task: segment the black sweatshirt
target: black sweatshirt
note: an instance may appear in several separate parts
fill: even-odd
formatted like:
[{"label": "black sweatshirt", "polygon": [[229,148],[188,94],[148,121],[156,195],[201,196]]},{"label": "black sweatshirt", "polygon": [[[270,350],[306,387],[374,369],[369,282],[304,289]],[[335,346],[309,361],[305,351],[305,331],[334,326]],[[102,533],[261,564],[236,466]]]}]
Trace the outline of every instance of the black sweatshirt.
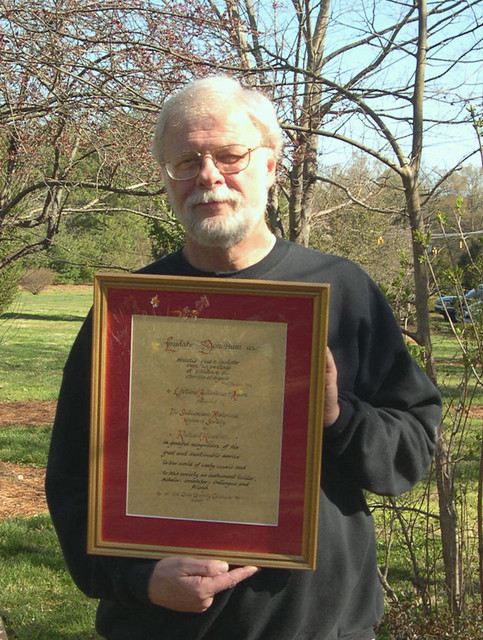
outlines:
[{"label": "black sweatshirt", "polygon": [[86,541],[91,335],[90,315],[82,327],[66,363],[53,432],[47,472],[46,488],[49,507],[69,569],[79,588],[91,597],[100,599],[97,618],[98,632],[111,640],[370,640],[383,612],[383,596],[378,580],[374,526],[362,492],[366,490],[384,495],[396,495],[409,489],[424,475],[434,452],[441,412],[440,395],[408,353],[393,314],[376,285],[356,265],[344,259],[278,240],[273,250],[257,264],[234,273],[204,273],[187,264],[181,252],[174,253],[140,270],[144,273],[197,276],[211,276],[330,283],[329,345],[337,363],[341,413],[336,423],[324,431],[317,570],[266,569],[215,597],[213,605],[203,614],[178,613],[149,603],[146,586],[156,561],[86,555]]}]

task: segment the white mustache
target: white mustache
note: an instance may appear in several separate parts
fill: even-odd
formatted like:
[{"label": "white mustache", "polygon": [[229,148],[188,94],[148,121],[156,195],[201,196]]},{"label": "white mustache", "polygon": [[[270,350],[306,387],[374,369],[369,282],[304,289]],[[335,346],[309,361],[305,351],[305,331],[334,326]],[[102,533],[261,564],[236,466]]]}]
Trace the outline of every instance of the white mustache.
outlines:
[{"label": "white mustache", "polygon": [[214,190],[204,191],[190,195],[185,202],[185,206],[190,207],[200,204],[204,204],[220,202],[226,202],[234,204],[240,204],[242,201],[242,197],[238,192],[231,189],[225,185],[223,185]]}]

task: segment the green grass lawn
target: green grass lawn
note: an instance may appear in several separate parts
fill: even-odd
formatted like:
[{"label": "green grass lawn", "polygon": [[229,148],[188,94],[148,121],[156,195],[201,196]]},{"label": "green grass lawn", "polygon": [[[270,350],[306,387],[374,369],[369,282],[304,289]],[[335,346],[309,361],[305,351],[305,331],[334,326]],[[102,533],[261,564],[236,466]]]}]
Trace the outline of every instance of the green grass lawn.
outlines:
[{"label": "green grass lawn", "polygon": [[[96,602],[88,599],[76,588],[66,570],[52,523],[47,514],[32,517],[0,520],[0,616],[4,622],[9,640],[98,640],[94,627]],[[14,310],[0,318],[0,402],[48,400],[56,400],[64,364],[73,341],[92,302],[92,289],[88,287],[53,287],[37,296],[24,292]],[[446,324],[436,318],[434,343],[441,388],[450,405],[445,422],[453,438],[459,438],[461,443],[457,478],[461,489],[457,499],[466,501],[465,512],[470,524],[475,521],[476,488],[481,436],[481,420],[468,415],[459,417],[456,409],[461,390],[462,359],[457,342],[449,332]],[[403,638],[444,637],[453,638],[449,619],[445,623],[449,636],[434,635],[437,626],[416,603],[412,582],[414,570],[405,548],[405,542],[399,528],[389,537],[388,513],[380,509],[381,498],[370,499],[379,535],[380,563],[384,563],[389,548],[390,552],[389,583],[400,595],[400,604],[389,606],[387,620],[378,633],[378,640],[400,640],[399,629],[407,627],[408,635]],[[437,499],[433,484],[430,477],[428,500],[424,501],[423,483],[399,501],[417,551],[416,561],[423,570],[428,562],[441,566],[441,551],[437,535],[432,536],[431,527],[437,528],[436,520],[412,519],[417,509],[422,509],[437,514]],[[0,430],[0,461],[45,467],[52,425],[25,426],[13,425]],[[442,574],[440,568],[437,579],[431,586],[430,594],[441,590]],[[478,387],[473,403],[483,405],[483,391]],[[477,634],[457,635],[462,640],[476,640]],[[428,538],[432,540],[431,557],[426,555]],[[478,629],[478,619],[471,628]]]},{"label": "green grass lawn", "polygon": [[41,515],[28,519],[0,520],[0,615],[3,619],[9,640],[92,640],[101,638],[93,631],[96,603],[83,595],[74,585],[65,568],[58,544],[56,535],[48,515]]},{"label": "green grass lawn", "polygon": [[36,296],[23,290],[12,310],[0,318],[0,401],[22,401],[55,400],[58,394],[64,364],[73,341],[92,303],[92,288],[85,286],[80,287],[52,287]]},{"label": "green grass lawn", "polygon": [[52,428],[52,425],[44,425],[37,427],[32,427],[14,426],[6,428],[0,428],[0,460],[17,464],[31,465],[39,467],[45,467],[47,463],[47,457]]},{"label": "green grass lawn", "polygon": [[[0,616],[3,620],[9,640],[96,640],[101,637],[94,632],[96,602],[87,598],[76,588],[67,572],[50,516],[43,514],[32,518],[0,519]],[[0,402],[55,400],[58,394],[64,364],[73,341],[92,303],[92,287],[52,287],[36,296],[23,291],[13,308],[0,319]],[[0,430],[0,461],[45,467],[46,463],[52,424],[33,427],[16,425]]]}]

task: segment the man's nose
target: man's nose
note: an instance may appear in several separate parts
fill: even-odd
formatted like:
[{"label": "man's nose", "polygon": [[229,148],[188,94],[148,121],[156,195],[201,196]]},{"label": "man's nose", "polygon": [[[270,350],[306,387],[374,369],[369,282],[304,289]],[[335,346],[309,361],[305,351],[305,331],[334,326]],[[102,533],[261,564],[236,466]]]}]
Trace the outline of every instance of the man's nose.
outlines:
[{"label": "man's nose", "polygon": [[197,184],[205,188],[210,188],[216,184],[223,184],[225,181],[224,176],[217,167],[211,155],[207,154],[201,158],[201,166],[197,178]]}]

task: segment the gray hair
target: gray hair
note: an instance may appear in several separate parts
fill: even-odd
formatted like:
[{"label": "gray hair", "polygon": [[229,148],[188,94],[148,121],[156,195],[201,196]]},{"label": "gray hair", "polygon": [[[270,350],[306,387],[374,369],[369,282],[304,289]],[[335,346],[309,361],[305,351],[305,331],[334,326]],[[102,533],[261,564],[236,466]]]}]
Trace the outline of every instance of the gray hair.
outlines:
[{"label": "gray hair", "polygon": [[188,84],[165,102],[158,116],[152,147],[152,153],[159,164],[165,160],[163,143],[166,127],[179,125],[182,119],[192,114],[201,115],[213,113],[214,105],[216,110],[223,111],[228,107],[234,105],[245,111],[255,126],[262,133],[262,143],[274,149],[278,156],[283,146],[282,133],[273,104],[270,100],[257,90],[243,87],[236,79],[226,76],[211,76],[203,79],[196,80]]}]

